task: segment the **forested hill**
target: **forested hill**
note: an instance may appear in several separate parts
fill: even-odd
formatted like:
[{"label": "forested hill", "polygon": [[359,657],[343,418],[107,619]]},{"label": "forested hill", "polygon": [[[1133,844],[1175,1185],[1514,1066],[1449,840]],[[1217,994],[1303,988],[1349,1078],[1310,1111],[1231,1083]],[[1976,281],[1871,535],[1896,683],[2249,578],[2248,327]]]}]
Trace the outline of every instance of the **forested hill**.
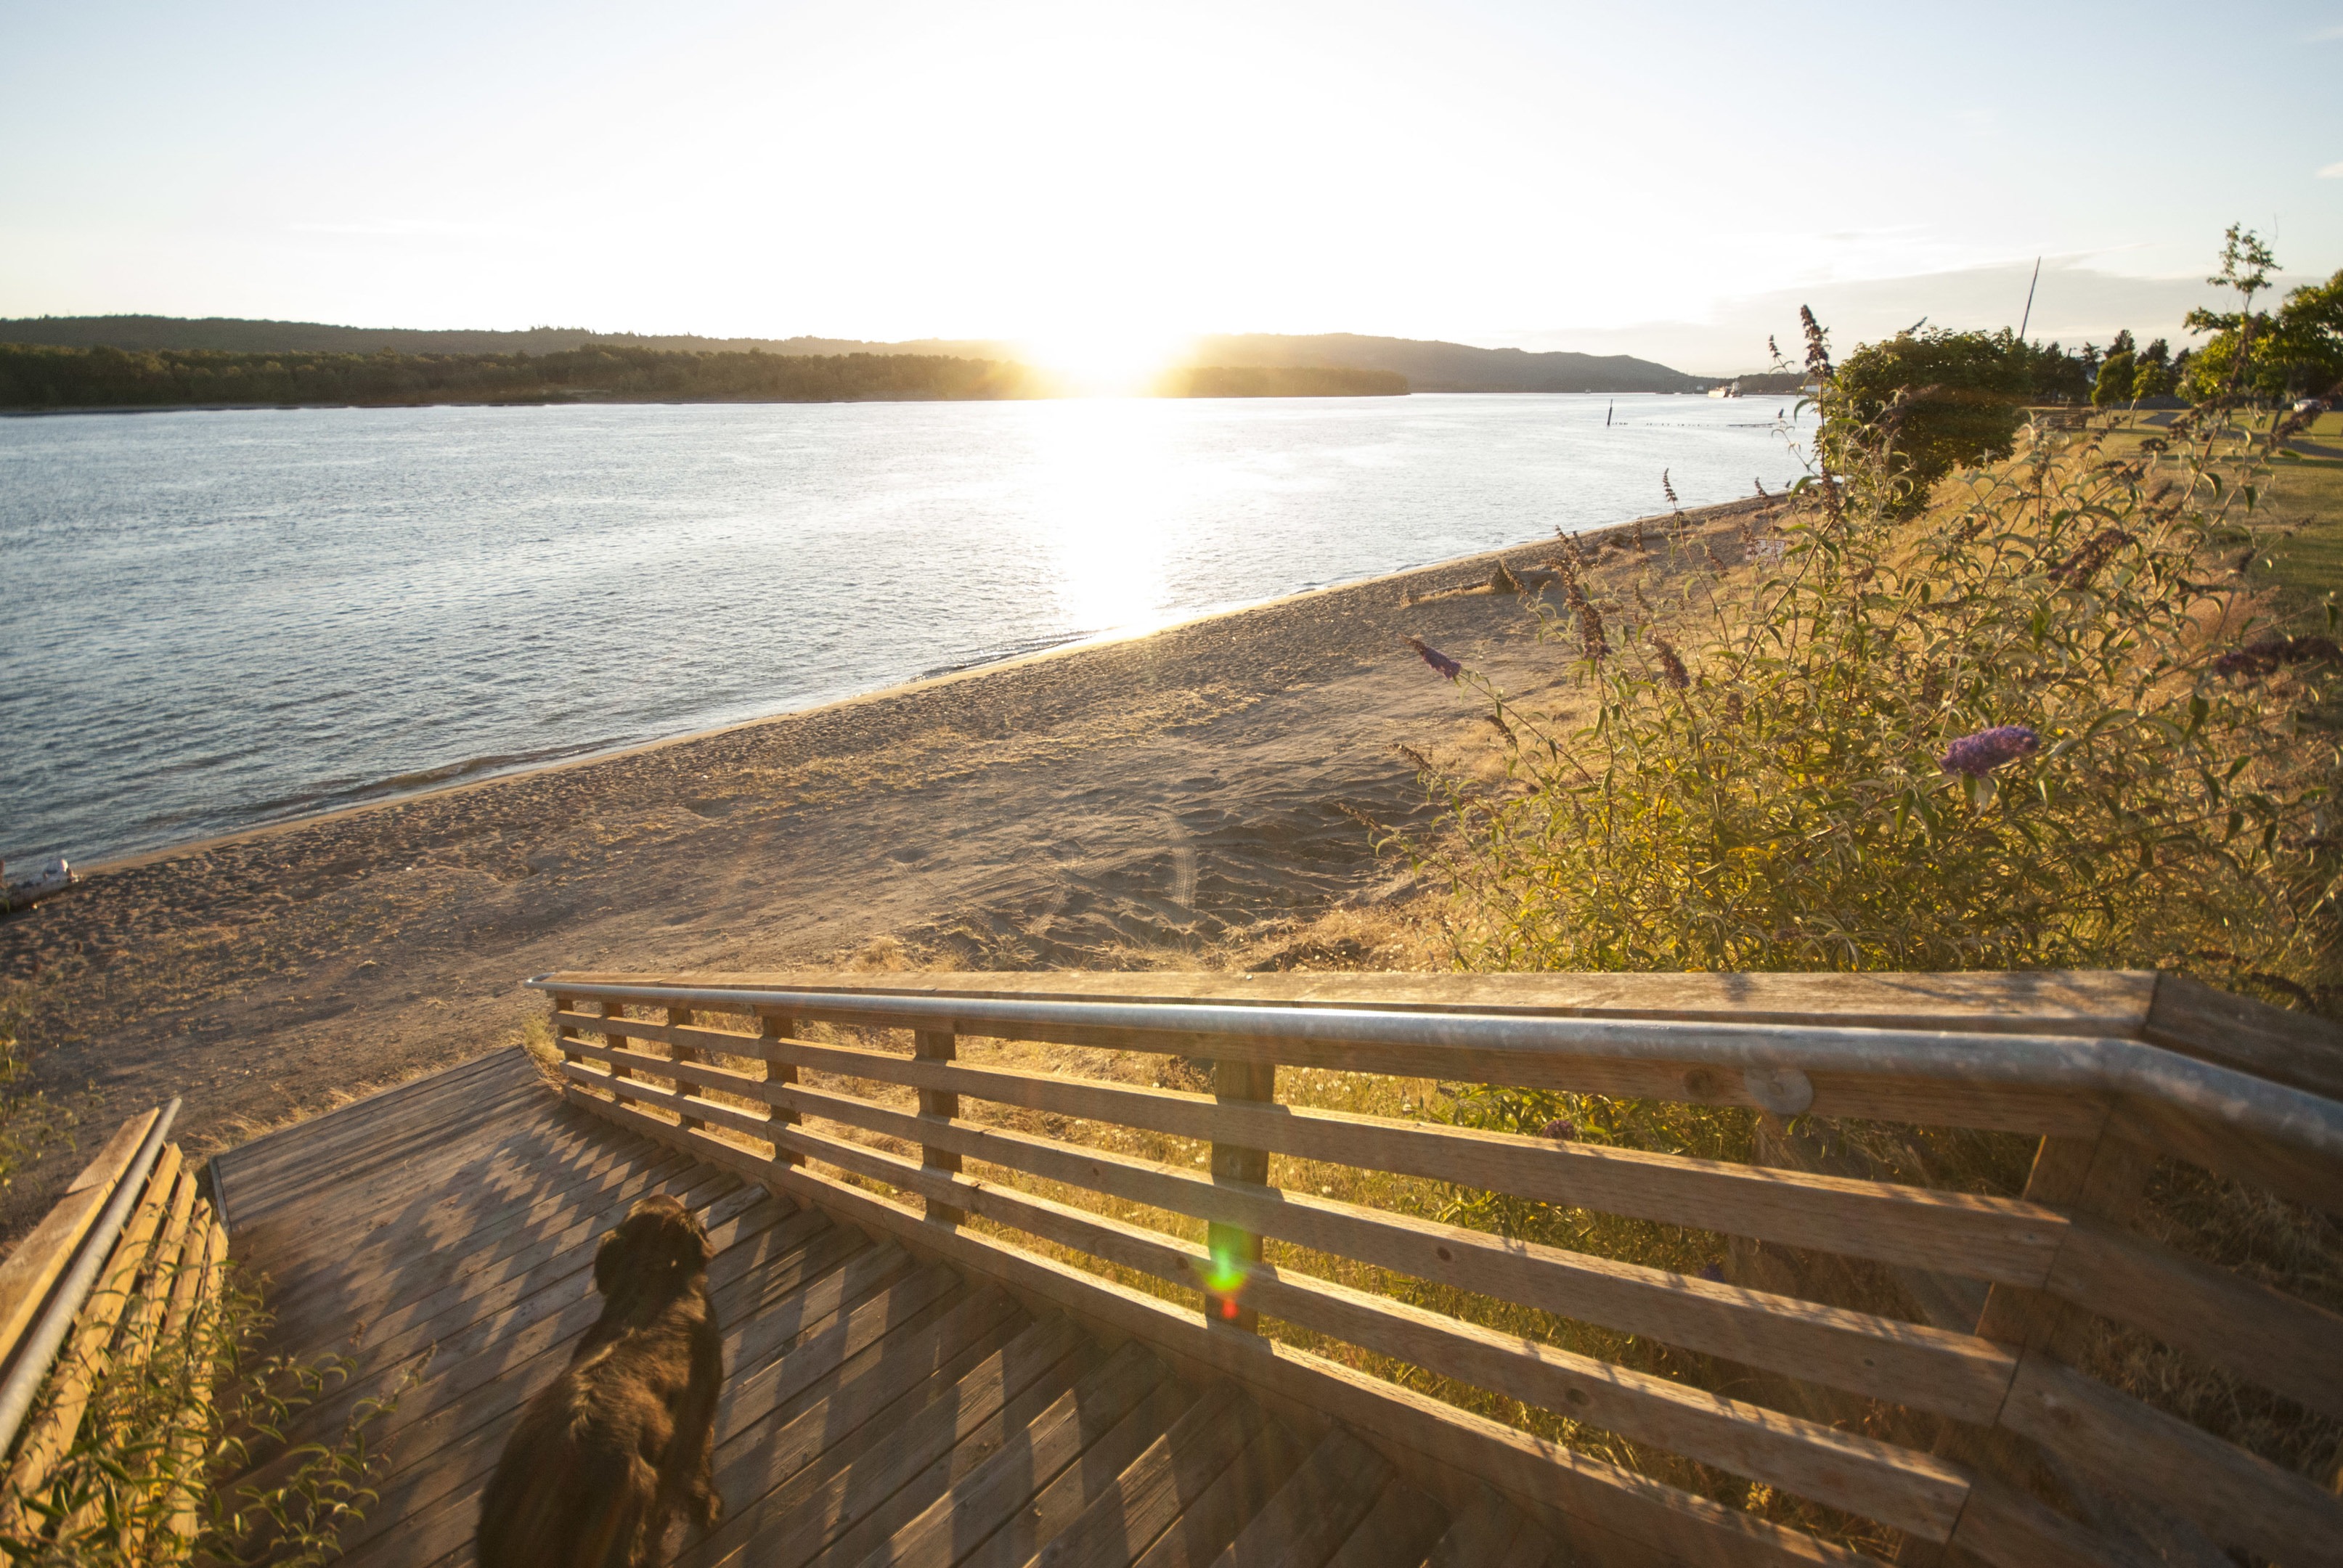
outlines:
[{"label": "forested hill", "polygon": [[15,410],[311,405],[410,406],[455,403],[716,401],[792,402],[1000,398],[1038,395],[1029,372],[1014,364],[952,357],[900,355],[786,356],[759,353],[691,353],[602,346],[543,355],[252,354],[79,348],[0,343],[0,408]]},{"label": "forested hill", "polygon": [[1594,356],[1565,351],[1531,352],[1514,348],[1490,349],[1435,340],[1417,340],[1345,334],[1299,336],[1262,334],[1205,337],[1192,354],[1196,363],[1224,367],[1322,366],[1399,372],[1414,392],[1690,392],[1704,390],[1712,383],[1654,362],[1623,355]]},{"label": "forested hill", "polygon": [[[583,327],[541,327],[515,332],[359,327],[232,318],[186,319],[149,316],[0,319],[0,341],[142,351],[216,351],[266,354],[548,355],[599,345],[619,349],[806,356],[874,355],[1015,359],[1014,347],[993,341],[931,339],[890,344],[812,337],[762,339],[598,333]],[[1204,337],[1188,357],[1188,366],[1221,368],[1333,368],[1396,373],[1418,392],[1678,392],[1704,390],[1710,382],[1635,357],[1483,348],[1453,343],[1345,334],[1301,336],[1252,334]]]},{"label": "forested hill", "polygon": [[258,353],[457,355],[543,355],[577,350],[589,344],[656,351],[748,352],[799,356],[880,354],[1002,359],[1012,356],[999,343],[957,340],[927,340],[892,344],[802,337],[781,339],[736,338],[598,332],[585,327],[542,327],[518,331],[367,327],[241,318],[186,318],[126,314],[123,316],[0,318],[0,342],[146,351]]}]

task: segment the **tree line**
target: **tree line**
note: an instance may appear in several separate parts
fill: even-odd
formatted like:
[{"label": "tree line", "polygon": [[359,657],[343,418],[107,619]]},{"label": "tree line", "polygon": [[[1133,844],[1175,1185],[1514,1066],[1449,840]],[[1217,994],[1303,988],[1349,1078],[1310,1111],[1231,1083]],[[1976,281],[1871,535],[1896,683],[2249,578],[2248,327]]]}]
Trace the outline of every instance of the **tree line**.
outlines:
[{"label": "tree line", "polygon": [[1407,377],[1394,371],[1325,367],[1187,367],[1167,373],[1154,387],[1157,396],[1207,398],[1307,397],[1399,396],[1410,391]]},{"label": "tree line", "polygon": [[395,406],[489,402],[676,401],[820,401],[975,399],[1033,397],[1042,390],[1027,367],[1009,362],[931,356],[875,355],[803,356],[670,351],[599,345],[552,354],[246,353],[215,351],[146,351],[0,343],[0,408],[19,410],[220,406],[352,405]]}]

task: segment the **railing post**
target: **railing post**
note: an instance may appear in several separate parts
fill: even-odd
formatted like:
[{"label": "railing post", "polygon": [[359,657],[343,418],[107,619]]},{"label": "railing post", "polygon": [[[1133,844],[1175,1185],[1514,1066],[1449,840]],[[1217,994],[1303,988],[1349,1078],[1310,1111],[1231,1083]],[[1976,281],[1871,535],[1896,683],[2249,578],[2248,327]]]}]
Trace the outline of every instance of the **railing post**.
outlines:
[{"label": "railing post", "polygon": [[[915,1056],[925,1060],[950,1061],[956,1058],[956,1033],[947,1030],[916,1030]],[[952,1119],[959,1117],[959,1095],[950,1091],[919,1090],[920,1114]],[[921,1150],[922,1167],[957,1172],[962,1168],[960,1154],[924,1145]],[[965,1220],[965,1213],[956,1207],[929,1198],[926,1206],[929,1218],[957,1225]]]},{"label": "railing post", "polygon": [[[582,1060],[577,1052],[568,1048],[564,1042],[577,1038],[578,1031],[574,1027],[557,1023],[554,1030],[555,1043],[565,1063],[575,1063]],[[552,1010],[556,1016],[576,1010],[578,999],[556,993],[551,998]]]},{"label": "railing post", "polygon": [[[1212,1280],[1226,1294],[1207,1286],[1204,1306],[1206,1318],[1250,1332],[1257,1332],[1257,1312],[1241,1302],[1242,1281],[1262,1252],[1260,1238],[1232,1225],[1208,1224],[1208,1249],[1212,1261]],[[1217,1059],[1212,1071],[1215,1098],[1224,1101],[1272,1101],[1275,1096],[1275,1064]],[[1267,1184],[1269,1156],[1266,1151],[1216,1141],[1211,1146],[1211,1169],[1214,1181]]]},{"label": "railing post", "polygon": [[[772,1043],[791,1037],[796,1033],[795,1020],[789,1017],[761,1012],[758,1015],[768,1082],[794,1084],[799,1081],[796,1065],[780,1060]],[[770,1121],[785,1125],[798,1125],[801,1120],[796,1111],[774,1105],[770,1110]],[[782,1163],[794,1166],[804,1164],[802,1156],[779,1147],[776,1141],[776,1159]]]},{"label": "railing post", "polygon": [[[2155,1159],[2151,1152],[2105,1131],[2094,1137],[2045,1136],[2040,1140],[2023,1195],[2026,1201],[2120,1222],[2134,1210],[2154,1170]],[[1996,1282],[1990,1286],[1976,1331],[1978,1336],[2016,1348],[2043,1352],[2071,1365],[2089,1324],[2089,1313],[2046,1292]],[[1979,1468],[2020,1485],[2035,1464],[2029,1458],[2030,1442],[1999,1428],[1979,1432],[1946,1423],[1932,1450],[1940,1456]],[[1907,1537],[1892,1560],[1900,1567],[1936,1563],[1942,1549]],[[2081,1498],[2087,1515],[2096,1515],[2096,1503]]]},{"label": "railing post", "polygon": [[[625,1012],[625,1002],[603,999],[598,1009],[600,1016],[607,1020],[622,1020]],[[632,1077],[630,1070],[622,1062],[613,1061],[608,1064],[612,1079],[627,1079]],[[612,1037],[605,1032],[602,1042],[607,1046],[612,1046]],[[612,1047],[618,1050],[624,1047]]]},{"label": "railing post", "polygon": [[[690,1007],[669,1006],[665,1009],[665,1021],[671,1029],[690,1026],[695,1015]],[[670,1058],[679,1062],[697,1061],[704,1059],[698,1048],[671,1040],[669,1043]],[[686,1130],[704,1129],[706,1123],[702,1119],[684,1114],[680,1122]],[[673,1081],[677,1092],[680,1095],[691,1093],[695,1088],[679,1076]]]}]

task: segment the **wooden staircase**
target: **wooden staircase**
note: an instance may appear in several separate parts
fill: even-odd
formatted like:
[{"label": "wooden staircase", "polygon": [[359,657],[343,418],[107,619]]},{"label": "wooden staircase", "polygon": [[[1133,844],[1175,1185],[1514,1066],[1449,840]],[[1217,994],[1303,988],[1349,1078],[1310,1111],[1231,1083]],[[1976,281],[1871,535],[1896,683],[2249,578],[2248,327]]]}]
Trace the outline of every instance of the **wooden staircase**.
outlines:
[{"label": "wooden staircase", "polygon": [[[279,1354],[350,1357],[350,1377],[287,1432],[291,1443],[330,1438],[365,1401],[390,1402],[376,1432],[387,1455],[365,1516],[342,1536],[353,1568],[468,1564],[479,1494],[523,1403],[557,1373],[599,1307],[589,1272],[598,1239],[642,1195],[671,1192],[699,1213],[717,1250],[709,1280],[725,1337],[726,1383],[714,1462],[727,1514],[704,1540],[682,1542],[676,1562],[698,1568],[842,1568],[1129,1564],[1535,1568],[1556,1543],[1493,1493],[1452,1510],[1398,1477],[1379,1452],[1334,1422],[1305,1433],[1225,1381],[1197,1387],[1136,1339],[1111,1345],[1055,1311],[1024,1305],[1007,1293],[565,1103],[517,1049],[364,1101],[220,1156],[214,1171],[239,1261],[268,1280]],[[230,1484],[279,1479],[295,1462],[280,1453]]]}]

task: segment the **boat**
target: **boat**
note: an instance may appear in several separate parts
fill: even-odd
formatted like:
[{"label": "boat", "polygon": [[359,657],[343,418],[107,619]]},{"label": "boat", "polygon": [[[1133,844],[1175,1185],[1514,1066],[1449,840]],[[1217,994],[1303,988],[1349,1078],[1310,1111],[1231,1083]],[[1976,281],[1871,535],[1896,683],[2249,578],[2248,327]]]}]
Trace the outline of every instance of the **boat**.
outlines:
[{"label": "boat", "polygon": [[46,862],[37,872],[14,877],[7,873],[5,861],[0,861],[0,912],[14,913],[68,890],[82,879],[71,870],[66,859],[61,857]]}]

